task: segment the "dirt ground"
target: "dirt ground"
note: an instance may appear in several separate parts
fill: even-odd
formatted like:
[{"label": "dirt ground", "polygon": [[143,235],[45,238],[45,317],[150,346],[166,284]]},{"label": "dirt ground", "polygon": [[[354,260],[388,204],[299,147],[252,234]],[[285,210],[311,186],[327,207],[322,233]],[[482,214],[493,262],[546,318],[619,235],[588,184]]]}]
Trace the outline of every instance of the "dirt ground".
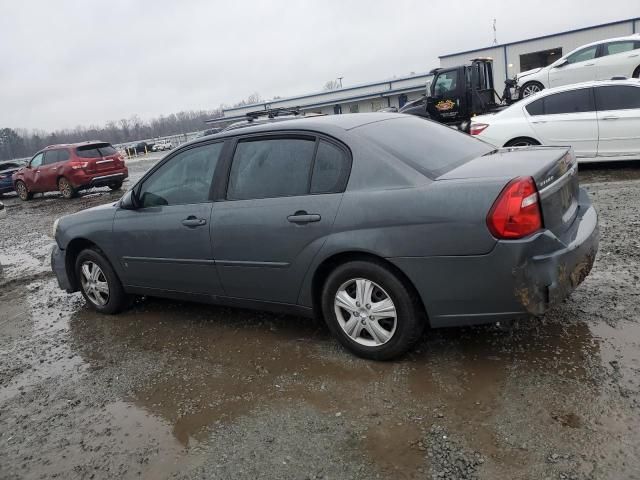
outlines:
[{"label": "dirt ground", "polygon": [[[121,194],[98,188],[68,202],[51,193],[26,203],[5,195],[9,218],[0,221],[0,390],[0,479],[47,478],[377,479],[640,479],[640,164],[581,167],[581,178],[600,213],[602,244],[592,273],[567,301],[542,318],[501,326],[427,330],[416,351],[395,362],[379,363],[358,359],[341,349],[321,323],[293,317],[147,298],[138,300],[132,309],[118,316],[99,316],[86,308],[80,295],[61,292],[50,270],[51,227],[55,217],[118,199]],[[130,162],[132,178],[138,178],[157,157]]]}]

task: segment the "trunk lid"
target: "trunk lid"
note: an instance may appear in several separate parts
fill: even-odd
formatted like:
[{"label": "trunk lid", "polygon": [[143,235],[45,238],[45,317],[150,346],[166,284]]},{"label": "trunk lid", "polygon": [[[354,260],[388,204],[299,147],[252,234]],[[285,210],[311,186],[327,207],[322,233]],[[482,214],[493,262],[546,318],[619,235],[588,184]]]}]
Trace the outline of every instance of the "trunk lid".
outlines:
[{"label": "trunk lid", "polygon": [[80,146],[76,150],[77,155],[88,163],[85,169],[88,173],[103,173],[122,168],[124,166],[124,162],[121,156],[114,147],[107,143],[97,143]]},{"label": "trunk lid", "polygon": [[578,209],[579,186],[576,157],[571,147],[543,147],[537,146],[499,149],[469,161],[439,177],[435,180],[446,180],[476,178],[505,178],[505,184],[516,177],[532,177],[538,190],[544,227],[559,236],[568,230],[576,217]]}]

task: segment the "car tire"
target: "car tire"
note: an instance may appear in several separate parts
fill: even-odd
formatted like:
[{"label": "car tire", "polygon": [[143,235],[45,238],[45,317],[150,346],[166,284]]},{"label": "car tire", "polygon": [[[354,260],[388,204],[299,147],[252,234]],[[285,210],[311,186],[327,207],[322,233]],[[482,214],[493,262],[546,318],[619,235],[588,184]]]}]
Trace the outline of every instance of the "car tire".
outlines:
[{"label": "car tire", "polygon": [[122,182],[116,182],[108,185],[109,188],[113,191],[120,190],[123,184]]},{"label": "car tire", "polygon": [[78,255],[75,262],[75,274],[81,292],[89,307],[98,312],[106,314],[115,314],[123,310],[131,304],[131,297],[125,293],[120,280],[109,262],[101,251],[95,248],[89,248],[81,251]]},{"label": "car tire", "polygon": [[[426,318],[420,301],[410,285],[406,285],[400,277],[384,264],[371,261],[351,261],[337,267],[327,278],[322,293],[322,310],[325,321],[333,334],[344,347],[360,357],[376,360],[389,360],[407,352],[420,337],[426,324]],[[395,318],[390,314],[395,312]]]},{"label": "car tire", "polygon": [[544,87],[541,83],[534,81],[528,82],[524,84],[519,93],[519,98],[522,99],[539,92],[539,91],[543,91]]},{"label": "car tire", "polygon": [[633,73],[632,77],[638,79],[640,79],[640,66],[638,66]]},{"label": "car tire", "polygon": [[527,137],[519,137],[511,140],[504,145],[506,147],[516,147],[533,146],[540,145],[540,142],[534,139]]},{"label": "car tire", "polygon": [[77,193],[75,189],[74,189],[72,185],[66,177],[61,177],[58,181],[58,189],[63,197],[66,199],[70,199],[74,197]]},{"label": "car tire", "polygon": [[19,197],[22,201],[27,201],[32,199],[33,197],[33,193],[29,191],[26,185],[23,181],[18,180],[15,184],[15,189]]}]

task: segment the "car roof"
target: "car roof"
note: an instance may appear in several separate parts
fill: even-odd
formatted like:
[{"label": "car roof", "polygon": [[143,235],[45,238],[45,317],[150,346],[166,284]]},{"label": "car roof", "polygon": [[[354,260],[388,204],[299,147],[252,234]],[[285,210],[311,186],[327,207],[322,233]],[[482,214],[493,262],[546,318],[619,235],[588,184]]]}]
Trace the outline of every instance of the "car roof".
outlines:
[{"label": "car roof", "polygon": [[600,40],[586,44],[580,46],[572,50],[565,55],[565,57],[583,48],[587,48],[589,47],[612,42],[630,40],[640,40],[640,33],[635,33],[630,35]]},{"label": "car roof", "polygon": [[386,112],[377,112],[373,113],[356,113],[329,115],[303,116],[282,117],[277,121],[270,121],[219,132],[215,134],[195,139],[181,146],[193,144],[212,139],[221,139],[234,136],[265,132],[296,130],[300,130],[324,132],[335,130],[347,131],[370,123],[398,118],[406,118],[406,114]]},{"label": "car roof", "polygon": [[92,141],[87,141],[75,143],[61,144],[56,144],[47,146],[39,151],[42,152],[53,149],[64,148],[73,148],[82,146],[86,146],[96,144],[111,144],[108,142],[97,140],[90,140]]}]

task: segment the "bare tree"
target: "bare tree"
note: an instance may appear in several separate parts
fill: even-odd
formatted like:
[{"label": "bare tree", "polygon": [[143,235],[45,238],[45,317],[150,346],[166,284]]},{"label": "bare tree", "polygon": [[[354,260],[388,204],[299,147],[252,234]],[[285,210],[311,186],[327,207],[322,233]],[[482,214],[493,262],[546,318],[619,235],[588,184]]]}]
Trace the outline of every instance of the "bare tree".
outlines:
[{"label": "bare tree", "polygon": [[324,85],[323,90],[328,91],[335,90],[341,88],[340,82],[337,80],[329,80],[331,81],[327,81]]}]

